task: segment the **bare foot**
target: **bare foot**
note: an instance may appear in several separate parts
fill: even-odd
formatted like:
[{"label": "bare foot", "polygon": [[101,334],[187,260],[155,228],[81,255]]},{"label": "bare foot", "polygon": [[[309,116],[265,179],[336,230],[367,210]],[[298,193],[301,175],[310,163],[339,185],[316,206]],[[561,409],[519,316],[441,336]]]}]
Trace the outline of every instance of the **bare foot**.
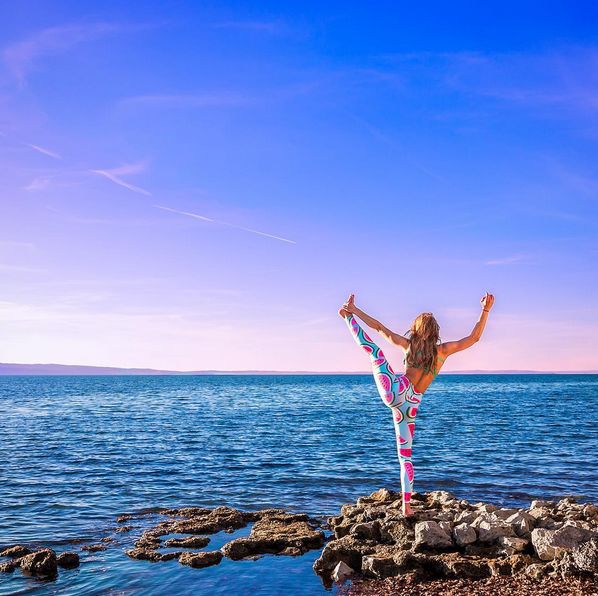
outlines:
[{"label": "bare foot", "polygon": [[403,504],[403,513],[405,517],[409,517],[409,516],[413,515],[413,511],[408,503],[404,503],[406,504]]}]

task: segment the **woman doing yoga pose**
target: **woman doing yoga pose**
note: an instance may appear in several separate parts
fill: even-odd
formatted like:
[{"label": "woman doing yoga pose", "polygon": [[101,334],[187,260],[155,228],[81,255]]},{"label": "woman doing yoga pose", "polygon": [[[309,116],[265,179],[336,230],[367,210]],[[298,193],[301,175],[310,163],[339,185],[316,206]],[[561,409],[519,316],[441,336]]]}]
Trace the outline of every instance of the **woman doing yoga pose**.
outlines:
[{"label": "woman doing yoga pose", "polygon": [[[401,474],[401,484],[403,499],[403,512],[405,516],[411,515],[410,500],[413,490],[414,470],[412,460],[412,447],[416,415],[424,393],[435,378],[448,356],[468,348],[475,344],[482,336],[490,309],[494,303],[494,296],[487,292],[481,299],[482,310],[477,322],[469,335],[457,341],[440,343],[439,326],[432,313],[422,313],[414,321],[406,337],[392,331],[357,307],[352,294],[339,311],[339,315],[344,318],[354,339],[370,357],[374,376],[381,399],[392,410]],[[404,374],[398,374],[393,371],[384,354],[357,322],[355,315],[393,344],[405,349],[404,363],[406,367]]]}]

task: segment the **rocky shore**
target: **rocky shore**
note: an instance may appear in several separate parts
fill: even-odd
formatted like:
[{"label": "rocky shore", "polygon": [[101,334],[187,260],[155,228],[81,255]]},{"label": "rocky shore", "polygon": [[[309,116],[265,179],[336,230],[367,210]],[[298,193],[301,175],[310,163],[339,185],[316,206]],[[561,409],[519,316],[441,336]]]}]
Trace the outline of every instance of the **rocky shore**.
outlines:
[{"label": "rocky shore", "polygon": [[[444,491],[413,493],[411,502],[414,514],[406,519],[402,512],[401,493],[381,489],[341,508],[340,515],[325,520],[282,509],[243,511],[225,506],[213,508],[189,507],[174,509],[158,508],[120,516],[108,535],[91,544],[80,545],[79,550],[90,554],[118,547],[131,559],[153,563],[170,562],[197,568],[218,565],[225,558],[235,561],[268,556],[300,556],[311,550],[322,550],[313,567],[327,588],[336,582],[343,594],[381,595],[403,593],[419,596],[443,594],[475,594],[479,596],[496,593],[585,595],[598,594],[598,507],[590,503],[579,503],[571,497],[553,501],[533,500],[528,508],[503,508],[487,503],[470,503]],[[49,548],[33,549],[21,544],[3,548],[0,552],[0,572],[10,573],[15,570],[44,579],[56,578],[59,567],[66,569],[79,566],[79,554],[69,551],[58,554]],[[219,534],[220,545],[224,534],[237,534],[218,548],[210,547],[214,534]]]},{"label": "rocky shore", "polygon": [[[359,498],[355,504],[344,505],[339,516],[329,518],[328,525],[335,535],[326,545],[313,568],[327,582],[353,580],[349,593],[375,594],[394,593],[387,588],[394,586],[420,585],[419,591],[411,590],[413,594],[439,594],[430,582],[440,579],[465,581],[464,585],[470,585],[476,580],[504,576],[516,579],[509,582],[521,586],[530,580],[552,584],[552,593],[570,593],[555,591],[555,584],[567,589],[569,579],[574,578],[586,587],[595,586],[598,575],[598,508],[592,504],[577,503],[574,498],[565,498],[558,501],[532,501],[528,508],[502,508],[486,503],[470,503],[444,491],[413,494],[411,503],[415,514],[407,518],[402,514],[401,494],[381,488],[369,496]],[[481,591],[482,584],[477,582],[470,592],[461,589],[458,593],[491,593]],[[377,592],[370,591],[374,585]]]}]

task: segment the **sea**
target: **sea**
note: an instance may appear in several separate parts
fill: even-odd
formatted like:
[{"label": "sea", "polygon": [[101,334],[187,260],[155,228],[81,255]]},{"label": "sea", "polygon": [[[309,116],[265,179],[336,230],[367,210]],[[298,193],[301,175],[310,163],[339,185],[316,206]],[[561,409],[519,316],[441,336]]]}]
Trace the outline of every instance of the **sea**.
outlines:
[{"label": "sea", "polygon": [[[257,560],[235,561],[224,559],[220,565],[196,570],[173,561],[155,563],[130,559],[125,554],[146,525],[157,523],[150,514],[130,533],[115,533],[117,516],[165,507],[227,505],[249,511],[277,506],[323,518],[338,514],[341,506],[382,487],[400,491],[400,477],[391,411],[381,402],[371,375],[202,375],[190,376],[0,376],[0,548],[18,543],[50,547],[61,553],[111,537],[104,552],[81,552],[81,567],[60,572],[56,580],[44,581],[24,576],[19,570],[0,576],[0,594],[184,594],[319,595],[336,592],[325,587],[312,569],[318,550],[296,557],[267,555]],[[417,417],[413,449],[415,491],[448,490],[459,498],[505,506],[528,506],[532,499],[556,499],[571,495],[583,502],[598,502],[598,375],[568,374],[441,374],[424,395]],[[205,550],[217,549],[232,538],[247,535],[249,527],[232,534],[216,534]]]}]

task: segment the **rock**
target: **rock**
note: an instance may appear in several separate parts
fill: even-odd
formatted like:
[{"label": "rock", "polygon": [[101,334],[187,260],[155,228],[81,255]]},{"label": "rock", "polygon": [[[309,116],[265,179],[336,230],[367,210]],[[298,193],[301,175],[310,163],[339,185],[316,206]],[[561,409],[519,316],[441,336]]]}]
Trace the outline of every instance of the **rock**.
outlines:
[{"label": "rock", "polygon": [[208,545],[210,541],[210,537],[200,536],[193,536],[186,538],[175,538],[169,539],[164,542],[164,547],[173,547],[196,548],[203,548]]},{"label": "rock", "polygon": [[528,566],[533,563],[534,559],[530,555],[524,554],[515,554],[507,557],[504,561],[508,562],[511,567],[511,573],[514,575],[519,573],[523,573]]},{"label": "rock", "polygon": [[13,560],[0,563],[0,573],[12,573],[18,566],[19,568],[19,563],[18,561],[13,559]]},{"label": "rock", "polygon": [[300,556],[304,553],[303,552],[300,548],[291,546],[284,549],[278,553],[276,554],[287,556]]},{"label": "rock", "polygon": [[413,528],[404,517],[402,519],[385,523],[380,527],[380,539],[383,543],[396,544],[399,549],[409,548],[416,537]]},{"label": "rock", "polygon": [[344,562],[350,567],[356,571],[360,571],[362,559],[363,555],[369,555],[375,552],[375,544],[371,542],[360,541],[354,535],[350,535],[327,543],[318,559],[314,563],[313,568],[315,572],[324,577],[330,576],[333,570],[340,561]]},{"label": "rock", "polygon": [[377,520],[372,522],[362,523],[354,525],[351,529],[350,533],[355,535],[356,537],[370,540],[379,541],[380,539],[380,524]]},{"label": "rock", "polygon": [[395,557],[402,552],[397,549],[396,545],[378,545],[373,553],[363,556],[361,562],[361,574],[368,577],[381,579],[397,575],[401,572],[401,568],[395,561]]},{"label": "rock", "polygon": [[555,530],[551,530],[543,528],[537,528],[532,531],[531,536],[531,540],[538,557],[542,560],[549,561],[564,553],[566,551],[571,550],[596,535],[597,533],[570,525],[565,525]]},{"label": "rock", "polygon": [[447,491],[430,491],[427,495],[427,502],[431,505],[435,504],[444,505],[456,504],[459,500],[453,494]]},{"label": "rock", "polygon": [[482,505],[478,507],[478,510],[485,513],[492,513],[497,511],[498,507],[494,505],[490,504],[482,504]]},{"label": "rock", "polygon": [[507,508],[501,508],[493,511],[493,518],[500,519],[505,521],[509,518],[518,513],[519,513],[519,509]]},{"label": "rock", "polygon": [[83,551],[94,552],[103,551],[107,550],[107,546],[105,544],[101,544],[97,543],[99,544],[86,545],[82,546],[81,549]]},{"label": "rock", "polygon": [[541,508],[552,509],[554,509],[556,504],[554,502],[546,500],[532,500],[530,506],[530,510]]},{"label": "rock", "polygon": [[57,575],[57,558],[55,553],[52,549],[46,548],[23,556],[19,560],[19,565],[24,572],[40,577],[53,577]]},{"label": "rock", "polygon": [[80,564],[80,559],[78,553],[65,551],[59,554],[56,559],[57,565],[63,568],[68,569],[77,568]]},{"label": "rock", "polygon": [[538,521],[526,511],[520,511],[508,517],[505,521],[512,526],[516,534],[521,537],[528,537]]},{"label": "rock", "polygon": [[454,527],[453,534],[455,541],[458,546],[464,546],[472,543],[477,540],[477,534],[475,529],[470,525],[466,523],[462,523]]},{"label": "rock", "polygon": [[449,532],[440,526],[438,522],[432,521],[427,521],[423,522],[417,522],[415,526],[415,539],[414,548],[423,547],[438,549],[449,548],[453,546],[453,542]]},{"label": "rock", "polygon": [[496,559],[491,559],[486,562],[491,571],[492,575],[512,575],[512,569],[511,565],[508,560],[500,558]]},{"label": "rock", "polygon": [[321,547],[325,539],[323,532],[314,528],[311,522],[307,521],[307,516],[283,513],[279,513],[263,517],[254,523],[249,537],[236,539],[224,545],[222,552],[228,557],[235,560],[261,554],[272,553],[282,554],[289,547],[294,547],[303,552]]},{"label": "rock", "polygon": [[453,559],[448,559],[444,561],[443,567],[444,575],[448,577],[457,577],[482,578],[492,576],[492,571],[488,564],[488,562],[482,559],[472,559],[460,556]]},{"label": "rock", "polygon": [[130,532],[133,528],[133,526],[129,525],[125,525],[120,527],[115,530],[116,533],[123,533]]},{"label": "rock", "polygon": [[336,582],[340,582],[340,583],[344,582],[347,578],[354,574],[354,570],[341,560],[333,570],[332,575],[332,579]]},{"label": "rock", "polygon": [[580,571],[590,573],[598,573],[598,538],[595,537],[573,549],[570,554],[572,556],[576,566]]},{"label": "rock", "polygon": [[508,536],[501,536],[498,540],[499,544],[505,548],[508,554],[512,554],[516,552],[523,552],[527,547],[529,540],[523,538]]},{"label": "rock", "polygon": [[478,536],[479,542],[491,543],[497,541],[500,537],[511,536],[515,536],[515,531],[511,525],[501,520],[497,520],[493,522],[485,521],[481,521],[477,527]]},{"label": "rock", "polygon": [[546,573],[545,566],[540,563],[533,563],[526,567],[524,572],[526,575],[535,579],[541,579]]},{"label": "rock", "polygon": [[463,511],[455,516],[454,521],[455,524],[465,523],[470,524],[478,517],[477,511],[471,511],[467,510]]},{"label": "rock", "polygon": [[136,548],[125,550],[125,554],[131,558],[139,560],[158,561],[162,560],[162,554],[152,549]]},{"label": "rock", "polygon": [[6,556],[14,558],[26,555],[32,552],[29,548],[23,545],[17,545],[10,547],[6,548],[0,552],[0,556]]},{"label": "rock", "polygon": [[178,559],[181,564],[197,568],[212,566],[220,563],[223,557],[223,553],[220,551],[208,551],[204,552],[199,552],[195,553],[191,552],[186,552],[181,554]]}]

